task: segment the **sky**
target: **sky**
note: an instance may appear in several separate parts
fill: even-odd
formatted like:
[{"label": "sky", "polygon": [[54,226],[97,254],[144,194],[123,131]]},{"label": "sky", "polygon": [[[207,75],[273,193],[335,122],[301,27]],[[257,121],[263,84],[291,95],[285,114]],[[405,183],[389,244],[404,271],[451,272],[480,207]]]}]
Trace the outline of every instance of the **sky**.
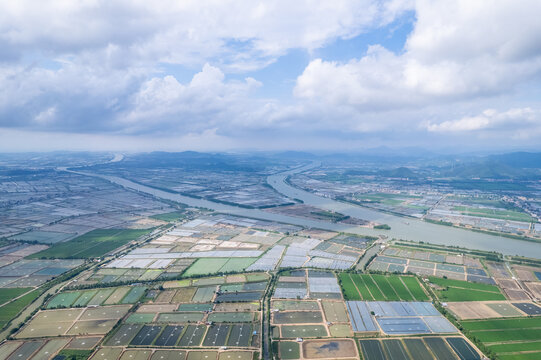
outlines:
[{"label": "sky", "polygon": [[0,152],[70,150],[121,151],[186,150],[209,151],[262,150],[355,151],[369,148],[386,147],[397,149],[412,147],[444,152],[541,150],[541,0],[437,0],[335,0],[331,1],[179,0],[43,0],[0,1]]}]

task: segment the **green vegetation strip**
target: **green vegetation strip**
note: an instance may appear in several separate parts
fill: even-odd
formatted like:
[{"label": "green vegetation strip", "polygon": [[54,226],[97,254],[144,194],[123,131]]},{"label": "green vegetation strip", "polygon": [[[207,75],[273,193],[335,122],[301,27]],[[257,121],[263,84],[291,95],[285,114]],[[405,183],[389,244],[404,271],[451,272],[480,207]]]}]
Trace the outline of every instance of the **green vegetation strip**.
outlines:
[{"label": "green vegetation strip", "polygon": [[428,297],[415,277],[394,275],[380,275],[341,273],[339,278],[343,293],[346,300],[364,300],[387,301],[396,301],[400,300],[407,301],[419,301],[428,300]]},{"label": "green vegetation strip", "polygon": [[0,291],[0,305],[4,304],[9,301],[31,290],[33,288],[2,288]]},{"label": "green vegetation strip", "polygon": [[2,328],[14,318],[27,306],[35,300],[40,294],[40,290],[35,290],[31,292],[10,303],[0,307],[0,328]]},{"label": "green vegetation strip", "polygon": [[483,343],[490,351],[496,353],[499,359],[538,359],[538,353],[527,353],[521,354],[521,352],[536,351],[541,351],[541,318],[533,318],[493,319],[487,320],[465,321],[461,323],[463,328],[472,336]]},{"label": "green vegetation strip", "polygon": [[69,241],[57,243],[47,249],[29,256],[29,259],[51,258],[68,259],[80,259],[100,257],[116,249],[121,246],[142,236],[153,230],[151,229],[140,230],[136,229],[97,229]]},{"label": "green vegetation strip", "polygon": [[179,220],[185,218],[186,214],[184,211],[175,211],[173,212],[165,213],[151,216],[149,217],[158,220],[169,222],[171,222]]},{"label": "green vegetation strip", "polygon": [[470,282],[457,280],[446,279],[434,277],[429,277],[430,282],[442,288],[441,290],[434,290],[439,299],[443,301],[481,301],[502,300],[506,299],[497,286]]}]

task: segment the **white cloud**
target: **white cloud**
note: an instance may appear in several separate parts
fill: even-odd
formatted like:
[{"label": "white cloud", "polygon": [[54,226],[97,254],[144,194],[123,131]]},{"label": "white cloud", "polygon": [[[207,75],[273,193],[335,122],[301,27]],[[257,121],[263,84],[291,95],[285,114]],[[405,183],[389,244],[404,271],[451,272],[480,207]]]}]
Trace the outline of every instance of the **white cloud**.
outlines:
[{"label": "white cloud", "polygon": [[[277,144],[288,136],[301,144],[304,138],[321,136],[312,144],[319,144],[326,137],[334,137],[333,145],[347,138],[351,143],[367,134],[373,140],[412,141],[420,136],[441,138],[453,134],[533,140],[538,131],[540,102],[524,88],[538,89],[541,70],[541,26],[537,14],[541,13],[541,2],[535,0],[513,1],[507,0],[465,1],[390,0],[286,1],[213,0],[207,1],[85,0],[81,1],[55,0],[43,2],[21,0],[1,2],[0,11],[0,127],[49,132],[119,136],[130,137],[129,143],[138,136],[174,137],[182,134],[226,145],[231,138],[249,140],[257,146],[263,138]],[[341,61],[311,60],[297,80],[292,94],[278,94],[276,99],[262,97],[267,89],[257,75],[243,78],[242,73],[265,67],[293,49],[302,49],[307,56],[339,39],[348,39],[390,23],[411,9],[415,9],[416,19],[403,51],[393,52],[373,43],[365,54]],[[199,71],[190,79],[185,79],[186,72]],[[275,68],[261,74],[268,79]],[[275,83],[285,82],[284,78],[276,78]]]},{"label": "white cloud", "polygon": [[528,107],[524,108],[516,108],[501,112],[493,109],[487,109],[477,116],[465,117],[456,120],[446,121],[439,123],[427,123],[426,127],[429,132],[447,133],[484,132],[484,134],[498,132],[502,135],[518,138],[537,136],[541,129],[541,117],[539,111]]},{"label": "white cloud", "polygon": [[213,0],[204,2],[193,0],[177,1],[173,0],[151,1],[144,0],[86,1],[54,0],[43,2],[20,0],[3,2],[0,6],[0,44],[7,59],[13,59],[28,52],[59,56],[72,55],[92,57],[94,53],[113,49],[118,61],[136,64],[162,62],[200,66],[210,60],[214,62],[223,61],[222,66],[234,69],[251,69],[260,67],[272,61],[292,48],[315,49],[335,39],[352,37],[369,28],[391,21],[407,9],[407,1],[339,0],[331,2],[304,0],[291,1]]},{"label": "white cloud", "polygon": [[189,84],[181,84],[174,76],[155,77],[143,83],[131,99],[132,106],[128,112],[119,114],[117,120],[128,132],[155,131],[202,131],[216,126],[227,127],[240,121],[244,113],[253,109],[252,104],[257,101],[250,98],[253,91],[259,87],[261,83],[252,78],[247,78],[243,81],[226,81],[222,70],[205,63],[201,72],[195,74]]},{"label": "white cloud", "polygon": [[369,111],[375,108],[394,108],[408,106],[425,106],[438,102],[455,102],[461,100],[508,93],[517,85],[529,80],[541,72],[541,24],[538,20],[538,15],[541,11],[541,2],[534,0],[523,1],[519,5],[513,0],[501,1],[430,1],[420,0],[415,3],[417,20],[413,31],[408,38],[404,53],[394,54],[377,45],[370,47],[366,56],[343,63],[313,60],[297,80],[295,94],[301,98],[314,99],[334,105],[344,104],[354,106],[362,111]]}]

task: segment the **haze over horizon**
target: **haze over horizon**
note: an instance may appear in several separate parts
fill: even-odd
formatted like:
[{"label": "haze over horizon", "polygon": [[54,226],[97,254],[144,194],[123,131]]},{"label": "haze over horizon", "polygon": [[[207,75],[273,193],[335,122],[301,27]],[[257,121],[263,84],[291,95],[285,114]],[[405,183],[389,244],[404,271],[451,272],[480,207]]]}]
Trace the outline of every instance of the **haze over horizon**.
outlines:
[{"label": "haze over horizon", "polygon": [[307,1],[210,1],[203,3],[195,1],[57,1],[39,2],[25,0],[0,3],[0,152],[70,150],[123,151],[224,151],[248,149],[265,150],[356,151],[368,148],[422,148],[438,152],[541,150],[541,29],[539,1],[380,1],[362,0],[325,2]]}]

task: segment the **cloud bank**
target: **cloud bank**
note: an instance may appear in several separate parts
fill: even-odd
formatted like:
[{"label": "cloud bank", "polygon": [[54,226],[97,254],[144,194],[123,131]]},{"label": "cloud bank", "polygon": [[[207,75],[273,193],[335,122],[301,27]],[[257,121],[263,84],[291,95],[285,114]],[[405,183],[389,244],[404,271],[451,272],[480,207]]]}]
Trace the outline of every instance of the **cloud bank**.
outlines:
[{"label": "cloud bank", "polygon": [[[194,1],[51,1],[40,3],[25,0],[0,4],[0,140],[12,137],[43,139],[32,143],[30,150],[48,149],[46,137],[55,136],[57,148],[75,148],[71,137],[90,139],[96,150],[123,147],[132,150],[166,147],[170,150],[193,147],[195,142],[180,139],[196,139],[201,149],[254,148],[268,149],[361,148],[370,145],[434,147],[471,144],[509,148],[520,146],[539,147],[537,139],[541,131],[540,104],[541,42],[540,2],[535,0],[513,1],[378,1],[366,0],[325,2],[303,1],[211,1],[203,3]],[[371,41],[370,34],[384,32],[386,37],[402,37],[406,40],[399,51]],[[342,43],[352,44],[359,49],[327,59],[319,52]],[[269,69],[290,68],[300,65],[304,69],[292,78],[268,75]],[[3,141],[2,151],[26,150],[24,141]],[[407,34],[395,29],[397,23],[413,19]],[[290,54],[301,51],[303,60],[292,60]],[[288,84],[273,89],[273,83]]]}]

